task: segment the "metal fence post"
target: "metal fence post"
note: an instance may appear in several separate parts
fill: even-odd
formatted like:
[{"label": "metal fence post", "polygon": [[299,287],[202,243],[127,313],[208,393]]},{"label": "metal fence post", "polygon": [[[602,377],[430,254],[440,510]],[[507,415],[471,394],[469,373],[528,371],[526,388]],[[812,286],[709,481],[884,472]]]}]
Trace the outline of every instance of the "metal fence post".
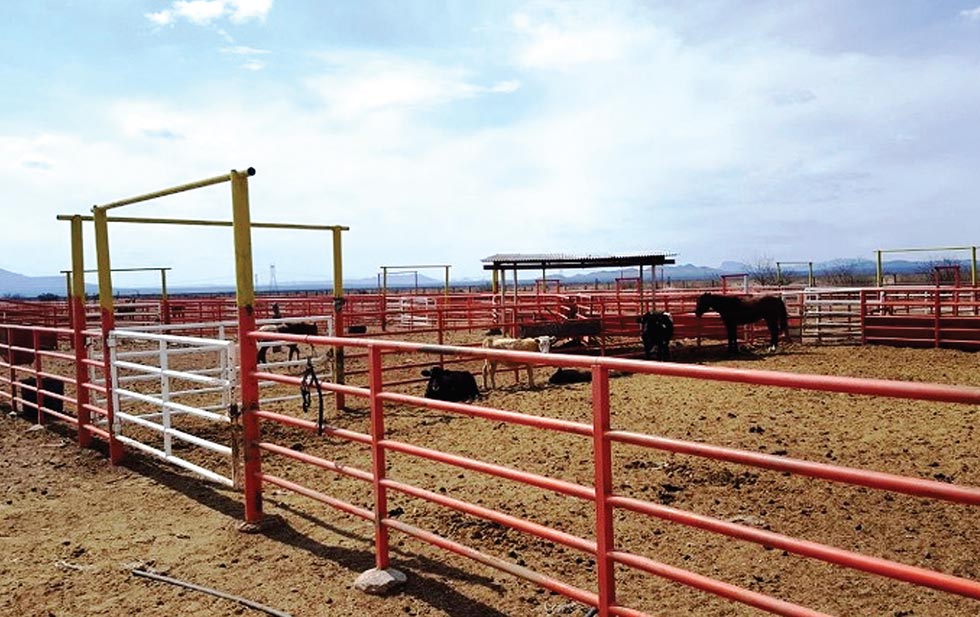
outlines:
[{"label": "metal fence post", "polygon": [[605,434],[610,430],[609,369],[595,364],[592,369],[593,444],[594,450],[594,467],[596,562],[597,584],[599,601],[598,612],[599,617],[608,617],[610,613],[609,607],[615,603],[615,564],[609,554],[614,548],[613,511],[607,500],[612,494],[612,466],[611,445]]},{"label": "metal fence post", "polygon": [[255,174],[254,169],[250,168],[244,172],[232,171],[230,175],[232,196],[236,273],[236,295],[240,370],[241,400],[240,416],[243,443],[245,520],[242,530],[251,530],[253,526],[260,524],[263,518],[262,499],[261,452],[258,446],[261,436],[259,420],[254,414],[259,408],[258,382],[255,374],[257,367],[257,342],[247,334],[255,330],[254,291],[252,272],[251,230],[248,190],[248,177]]},{"label": "metal fence post", "polygon": [[382,483],[386,472],[385,449],[378,443],[384,439],[384,415],[383,403],[379,396],[383,388],[382,375],[382,360],[381,349],[373,344],[369,349],[370,412],[373,488],[374,496],[376,568],[380,570],[388,569],[389,563],[389,542],[388,531],[382,521],[387,515],[387,496],[386,489]]}]

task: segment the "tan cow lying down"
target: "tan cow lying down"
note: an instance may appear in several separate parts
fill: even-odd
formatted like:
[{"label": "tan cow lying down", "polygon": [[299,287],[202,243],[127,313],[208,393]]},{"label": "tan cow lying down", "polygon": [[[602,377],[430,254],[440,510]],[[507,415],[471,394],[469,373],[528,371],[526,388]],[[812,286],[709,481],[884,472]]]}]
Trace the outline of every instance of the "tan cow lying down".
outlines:
[{"label": "tan cow lying down", "polygon": [[[517,339],[497,337],[484,339],[482,347],[494,349],[503,349],[519,351],[549,353],[552,344],[556,341],[555,337],[545,336],[534,338]],[[536,387],[533,380],[533,369],[531,364],[518,363],[492,358],[486,358],[482,369],[484,390],[488,388],[488,372],[491,389],[496,389],[495,376],[498,364],[506,366],[523,365],[526,369],[530,388]],[[515,383],[520,384],[520,372],[515,372]]]}]

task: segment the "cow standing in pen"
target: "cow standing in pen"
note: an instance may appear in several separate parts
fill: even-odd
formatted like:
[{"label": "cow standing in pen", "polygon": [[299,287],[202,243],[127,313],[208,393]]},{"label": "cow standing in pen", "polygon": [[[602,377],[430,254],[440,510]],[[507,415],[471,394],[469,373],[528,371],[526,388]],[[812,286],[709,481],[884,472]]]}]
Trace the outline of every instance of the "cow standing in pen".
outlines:
[{"label": "cow standing in pen", "polygon": [[[518,351],[548,353],[556,338],[549,336],[542,336],[535,338],[514,339],[510,338],[486,338],[483,342],[483,347],[491,349],[502,349]],[[491,389],[496,389],[495,375],[499,365],[512,366],[518,365],[525,367],[530,388],[535,388],[532,365],[528,363],[515,362],[493,358],[487,358],[484,363],[482,372],[484,389],[488,389],[488,382]],[[519,371],[515,375],[516,384],[520,383]]]}]

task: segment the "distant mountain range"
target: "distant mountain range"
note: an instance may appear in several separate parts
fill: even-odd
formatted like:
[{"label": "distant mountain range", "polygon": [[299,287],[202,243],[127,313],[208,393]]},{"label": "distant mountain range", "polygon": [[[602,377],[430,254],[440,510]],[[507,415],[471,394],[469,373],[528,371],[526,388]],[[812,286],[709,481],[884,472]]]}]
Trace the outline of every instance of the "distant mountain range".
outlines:
[{"label": "distant mountain range", "polygon": [[[0,298],[35,298],[39,296],[55,296],[63,298],[66,294],[66,279],[62,276],[27,276],[0,268]],[[673,282],[718,280],[722,275],[758,272],[761,267],[734,261],[725,261],[717,268],[696,265],[690,263],[667,266],[658,271],[658,279],[669,280]],[[844,272],[856,276],[874,276],[877,263],[868,259],[836,259],[813,264],[815,276],[824,276]],[[548,272],[548,278],[560,280],[563,284],[576,285],[613,282],[617,278],[627,278],[639,276],[636,267],[565,275]],[[398,273],[387,276],[388,289],[412,288],[416,285],[425,288],[440,288],[445,284],[442,280],[412,273]],[[260,284],[255,290],[260,293],[332,289],[332,281],[299,281],[278,283],[274,290]],[[883,268],[886,273],[901,275],[924,273],[930,271],[933,262],[900,260],[884,261]],[[234,293],[234,286],[230,283],[225,285],[191,286],[168,286],[168,292],[173,295]],[[378,277],[345,280],[345,289],[378,289]],[[113,290],[118,295],[154,295],[160,293],[157,287],[120,287]],[[485,278],[461,279],[449,281],[452,287],[489,287],[489,275]],[[969,261],[953,262],[949,264],[960,264],[964,280],[969,279],[970,265]],[[806,272],[803,268],[796,266],[783,270],[797,276]],[[86,284],[86,294],[97,294],[97,284]]]},{"label": "distant mountain range", "polygon": [[[53,294],[63,297],[67,294],[66,278],[62,276],[48,276],[32,277],[0,269],[0,297],[13,297],[32,298],[45,294]],[[97,286],[91,285],[86,288],[91,294],[97,290]]]}]

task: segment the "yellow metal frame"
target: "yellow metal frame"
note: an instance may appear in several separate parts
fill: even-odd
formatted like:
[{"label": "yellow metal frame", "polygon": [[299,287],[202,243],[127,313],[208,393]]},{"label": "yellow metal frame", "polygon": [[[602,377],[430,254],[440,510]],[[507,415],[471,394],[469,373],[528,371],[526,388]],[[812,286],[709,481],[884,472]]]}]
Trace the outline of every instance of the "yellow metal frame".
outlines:
[{"label": "yellow metal frame", "polygon": [[[131,268],[113,268],[112,272],[144,272],[157,271],[160,273],[161,285],[161,299],[167,299],[166,272],[173,269],[170,267],[133,267]],[[74,270],[62,270],[61,273],[66,275],[68,299],[72,297],[73,282],[72,281]],[[83,273],[97,273],[99,269],[82,269]],[[85,217],[77,216],[79,223],[86,219],[92,220],[92,217]],[[114,220],[110,217],[107,222],[111,222]],[[58,219],[63,220],[62,215],[59,215]],[[77,217],[71,217],[71,221]]]},{"label": "yellow metal frame", "polygon": [[915,248],[895,249],[878,249],[875,251],[876,255],[876,286],[881,288],[883,279],[883,267],[882,254],[887,253],[924,252],[965,251],[971,251],[971,286],[977,287],[978,283],[977,250],[978,246],[960,246],[956,247]]},{"label": "yellow metal frame", "polygon": [[[109,223],[181,225],[235,228],[235,221],[221,220],[138,217],[116,217],[104,215],[104,209],[108,207],[118,207],[141,201],[134,198],[102,206],[94,206],[92,216],[76,215],[57,215],[57,220],[63,221],[96,222],[96,247],[98,255],[100,244],[98,227],[99,215],[94,209],[103,208],[102,213],[103,227]],[[248,228],[331,231],[333,243],[333,291],[335,298],[343,298],[343,282],[341,232],[350,230],[348,226],[257,222],[248,221],[244,226]],[[244,305],[242,298],[248,298],[248,304],[254,303],[254,280],[252,276],[250,233],[246,240],[236,235],[236,255],[241,251],[247,253],[249,261],[247,283],[243,282],[242,266],[236,256],[236,286],[239,307]],[[98,261],[100,267],[86,272],[99,272],[100,307],[106,307],[102,294],[103,284],[107,288],[110,296],[112,291],[111,279],[104,282],[102,273],[103,264],[109,266],[109,259],[106,255]],[[214,179],[177,187],[182,190],[215,184]],[[101,242],[108,253],[108,232],[106,226]],[[168,190],[149,194],[149,199],[171,194]],[[110,271],[126,271],[141,270],[138,268],[115,268]],[[166,295],[166,280],[164,274],[161,284]],[[246,185],[243,197],[247,206],[248,197]],[[112,308],[111,297],[107,307]],[[240,241],[248,246],[239,246]],[[159,268],[144,268],[150,270]],[[224,181],[229,181],[226,176]]]},{"label": "yellow metal frame", "polygon": [[775,263],[777,280],[776,282],[778,286],[782,286],[782,266],[790,265],[795,266],[806,265],[808,269],[808,273],[807,286],[813,287],[815,282],[813,266],[813,261],[776,261]]},{"label": "yellow metal frame", "polygon": [[[67,289],[77,307],[79,298],[83,305],[85,296],[82,233],[82,222],[90,221],[94,223],[100,307],[104,340],[114,326],[112,279],[108,227],[109,223],[194,225],[199,226],[232,227],[234,235],[236,278],[236,301],[239,311],[239,325],[244,332],[254,328],[254,307],[255,293],[253,280],[251,228],[326,230],[332,232],[335,311],[335,335],[342,334],[343,282],[341,235],[349,227],[280,223],[251,223],[247,178],[255,174],[253,167],[243,171],[233,170],[229,173],[203,180],[92,207],[92,216],[58,215],[57,220],[71,221],[72,245],[72,277]],[[231,182],[232,204],[232,221],[137,217],[110,217],[109,210],[224,182]],[[242,358],[242,412],[247,412],[258,408],[258,390],[255,378],[255,354],[243,353]],[[260,498],[246,495],[246,518],[251,521],[261,517]],[[257,477],[258,452],[245,452],[246,477]],[[344,383],[343,349],[339,348],[335,357],[337,382]],[[110,438],[110,458],[114,463],[122,459],[122,447]],[[246,433],[259,431],[257,420],[253,416],[244,421]],[[113,414],[111,395],[107,397],[107,411],[111,423]],[[162,294],[166,294],[165,272],[162,268]],[[337,394],[337,407],[343,407],[343,395]],[[255,433],[248,442],[257,444],[259,436]],[[255,487],[246,486],[246,493],[256,491]],[[105,363],[109,363],[109,354],[105,353]]]},{"label": "yellow metal frame", "polygon": [[450,271],[451,265],[447,264],[429,264],[427,265],[384,265],[380,266],[382,273],[382,285],[381,289],[382,295],[386,295],[387,289],[387,276],[389,271],[416,271],[420,269],[443,269],[444,273],[444,295],[448,295],[450,290]]}]

